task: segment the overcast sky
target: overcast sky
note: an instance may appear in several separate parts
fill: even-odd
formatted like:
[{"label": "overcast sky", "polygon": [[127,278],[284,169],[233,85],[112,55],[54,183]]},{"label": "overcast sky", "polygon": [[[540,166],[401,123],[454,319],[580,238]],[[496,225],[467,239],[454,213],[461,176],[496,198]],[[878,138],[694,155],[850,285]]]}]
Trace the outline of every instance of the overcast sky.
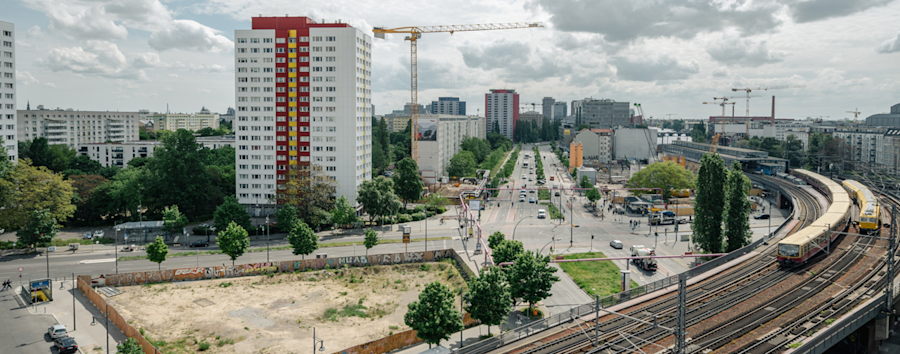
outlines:
[{"label": "overcast sky", "polygon": [[[319,21],[341,20],[370,33],[373,26],[386,27],[540,21],[546,28],[474,32],[424,34],[419,45],[419,100],[423,103],[445,96],[461,96],[471,113],[483,112],[484,93],[491,89],[516,89],[523,103],[540,102],[545,95],[566,101],[589,97],[641,103],[648,117],[697,118],[720,114],[722,108],[701,104],[715,97],[737,95],[730,88],[803,84],[805,88],[764,91],[751,100],[750,115],[768,115],[774,93],[777,117],[853,117],[845,112],[858,108],[863,116],[888,111],[900,98],[900,2],[892,0],[731,1],[669,0],[391,1],[220,0],[200,1],[176,0],[5,0],[0,20],[16,24],[18,103],[20,110],[27,104],[86,110],[150,110],[157,111],[196,112],[203,106],[219,113],[234,105],[233,38],[235,29],[251,29],[250,16],[308,16]],[[375,39],[373,58],[373,99],[377,114],[388,113],[409,101],[409,46],[400,35],[389,35],[386,40]],[[744,115],[744,99],[737,99],[737,115]]]}]

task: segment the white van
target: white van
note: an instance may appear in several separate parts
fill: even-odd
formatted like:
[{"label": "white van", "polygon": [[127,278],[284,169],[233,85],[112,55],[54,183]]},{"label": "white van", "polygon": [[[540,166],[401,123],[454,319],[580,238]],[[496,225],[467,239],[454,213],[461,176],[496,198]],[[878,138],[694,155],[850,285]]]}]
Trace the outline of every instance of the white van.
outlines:
[{"label": "white van", "polygon": [[539,209],[538,212],[538,216],[537,216],[539,219],[546,218],[546,213],[545,209]]}]

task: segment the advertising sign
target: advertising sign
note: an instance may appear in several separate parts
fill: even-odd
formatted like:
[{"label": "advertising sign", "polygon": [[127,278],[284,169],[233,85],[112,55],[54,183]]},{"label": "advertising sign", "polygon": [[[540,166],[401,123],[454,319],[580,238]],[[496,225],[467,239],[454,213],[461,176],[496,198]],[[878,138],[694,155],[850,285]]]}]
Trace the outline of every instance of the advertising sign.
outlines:
[{"label": "advertising sign", "polygon": [[417,120],[417,140],[422,141],[436,141],[437,119],[421,119],[421,118]]},{"label": "advertising sign", "polygon": [[480,201],[478,200],[469,200],[469,208],[472,210],[481,210]]}]

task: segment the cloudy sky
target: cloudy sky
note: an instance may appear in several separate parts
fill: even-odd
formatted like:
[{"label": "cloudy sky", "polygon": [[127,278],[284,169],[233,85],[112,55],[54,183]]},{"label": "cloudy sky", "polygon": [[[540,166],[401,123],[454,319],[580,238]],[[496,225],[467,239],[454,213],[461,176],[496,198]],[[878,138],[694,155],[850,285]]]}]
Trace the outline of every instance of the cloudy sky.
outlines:
[{"label": "cloudy sky", "polygon": [[[308,16],[319,21],[341,20],[370,33],[373,26],[386,27],[540,21],[545,28],[424,35],[419,45],[419,100],[429,101],[441,96],[458,96],[467,101],[470,112],[483,111],[484,93],[493,88],[517,89],[523,103],[538,102],[547,95],[565,101],[589,97],[641,103],[647,115],[656,117],[697,118],[718,114],[722,108],[701,104],[713,97],[740,95],[730,90],[737,87],[797,85],[805,88],[764,91],[751,101],[751,115],[769,115],[772,94],[777,96],[776,116],[845,118],[857,107],[864,116],[889,110],[889,106],[900,102],[900,0],[716,0],[519,0],[405,1],[207,0],[4,0],[0,20],[15,23],[17,34],[18,106],[23,109],[28,99],[34,105],[91,110],[166,110],[191,113],[205,106],[220,113],[234,104],[233,63],[233,30],[251,28],[250,16]],[[400,35],[375,40],[373,59],[373,89],[377,115],[390,112],[409,100],[409,48]],[[742,116],[746,104],[739,98],[736,111]]]}]

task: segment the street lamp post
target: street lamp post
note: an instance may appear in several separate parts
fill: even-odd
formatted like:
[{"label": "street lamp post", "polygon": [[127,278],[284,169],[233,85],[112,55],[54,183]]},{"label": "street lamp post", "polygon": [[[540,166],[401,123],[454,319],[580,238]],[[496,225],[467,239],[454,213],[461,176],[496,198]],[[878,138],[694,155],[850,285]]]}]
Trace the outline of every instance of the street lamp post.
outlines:
[{"label": "street lamp post", "polygon": [[118,246],[118,232],[121,230],[117,224],[115,227],[115,242],[114,244],[116,262],[115,260],[116,271],[116,274],[118,274],[118,258],[117,254]]},{"label": "street lamp post", "polygon": [[526,219],[532,217],[531,215],[530,215],[523,218],[519,221],[518,221],[514,227],[514,230],[512,235],[512,239],[515,240],[515,235],[516,229],[519,223],[520,223]]},{"label": "street lamp post", "polygon": [[269,216],[267,213],[266,220],[266,227],[267,245],[267,262],[269,262]]},{"label": "street lamp post", "polygon": [[321,343],[319,350],[320,351],[324,351],[324,340],[317,337],[316,338],[315,331],[315,327],[313,327],[313,341],[314,339],[313,351],[315,352],[316,343],[317,344]]}]

